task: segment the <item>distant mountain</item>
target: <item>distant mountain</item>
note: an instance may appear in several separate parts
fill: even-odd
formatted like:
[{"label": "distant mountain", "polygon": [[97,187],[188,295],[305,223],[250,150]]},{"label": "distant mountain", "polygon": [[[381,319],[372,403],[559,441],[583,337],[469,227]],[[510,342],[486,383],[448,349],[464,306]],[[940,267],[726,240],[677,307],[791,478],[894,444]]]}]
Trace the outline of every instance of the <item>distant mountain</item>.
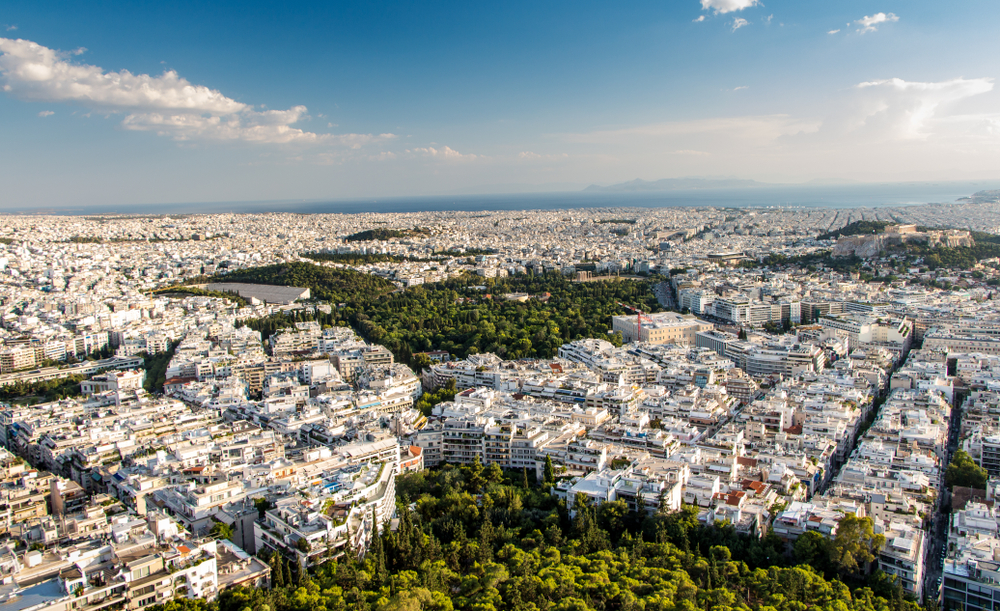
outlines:
[{"label": "distant mountain", "polygon": [[818,178],[807,181],[807,182],[803,184],[810,186],[830,186],[851,185],[864,184],[860,181],[851,179],[839,178]]},{"label": "distant mountain", "polygon": [[646,181],[640,179],[608,186],[592,185],[585,188],[585,192],[648,192],[691,189],[747,188],[773,186],[769,184],[747,179],[721,179],[699,178],[674,178],[654,181]]}]

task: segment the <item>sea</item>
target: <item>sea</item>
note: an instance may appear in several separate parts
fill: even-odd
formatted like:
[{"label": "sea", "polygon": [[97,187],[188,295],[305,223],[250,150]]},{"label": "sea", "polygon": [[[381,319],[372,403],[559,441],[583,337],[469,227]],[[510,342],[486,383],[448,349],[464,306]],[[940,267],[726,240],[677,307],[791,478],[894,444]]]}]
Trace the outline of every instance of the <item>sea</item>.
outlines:
[{"label": "sea", "polygon": [[308,200],[175,203],[133,205],[106,204],[28,209],[14,207],[0,208],[0,212],[12,214],[95,215],[166,215],[224,213],[259,213],[276,212],[305,214],[334,213],[351,214],[373,212],[399,213],[433,211],[516,211],[594,208],[662,208],[666,207],[727,208],[876,208],[918,205],[931,203],[951,204],[978,191],[1000,189],[1000,181],[873,183],[838,185],[775,185],[733,188],[712,188],[650,192],[587,192],[532,193]]}]

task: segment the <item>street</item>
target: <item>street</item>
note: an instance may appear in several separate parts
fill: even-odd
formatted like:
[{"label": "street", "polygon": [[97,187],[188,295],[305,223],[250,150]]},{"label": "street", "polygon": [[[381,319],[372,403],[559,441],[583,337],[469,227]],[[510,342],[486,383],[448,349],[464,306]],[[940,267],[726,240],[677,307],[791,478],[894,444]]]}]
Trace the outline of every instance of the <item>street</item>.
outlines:
[{"label": "street", "polygon": [[940,552],[947,544],[947,533],[950,521],[950,515],[942,510],[950,504],[950,493],[946,488],[944,482],[944,468],[950,463],[951,457],[958,448],[958,438],[960,430],[961,408],[957,407],[952,410],[949,426],[949,434],[946,455],[941,473],[940,494],[934,510],[931,525],[928,531],[929,537],[925,547],[924,596],[927,601],[931,596],[940,599],[940,582],[942,578],[944,562]]},{"label": "street", "polygon": [[660,305],[667,310],[679,310],[674,297],[674,292],[668,281],[656,284],[653,289],[654,293]]}]

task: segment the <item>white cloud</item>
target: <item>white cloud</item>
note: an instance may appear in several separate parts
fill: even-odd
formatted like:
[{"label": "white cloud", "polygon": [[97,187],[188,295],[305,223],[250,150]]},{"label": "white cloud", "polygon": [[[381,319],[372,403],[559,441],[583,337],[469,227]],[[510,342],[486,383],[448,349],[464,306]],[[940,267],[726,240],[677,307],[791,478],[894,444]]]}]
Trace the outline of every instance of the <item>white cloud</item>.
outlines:
[{"label": "white cloud", "polygon": [[297,106],[285,111],[270,110],[258,112],[250,110],[222,116],[192,114],[146,113],[133,113],[125,117],[122,124],[127,130],[150,131],[179,140],[193,140],[197,139],[281,144],[300,143],[332,144],[357,149],[367,144],[393,139],[395,135],[389,134],[374,135],[370,134],[318,134],[291,127],[306,115],[306,106]]},{"label": "white cloud", "polygon": [[[562,135],[564,141],[577,145],[626,151],[625,155],[689,154],[693,151],[721,157],[740,151],[765,151],[773,147],[794,149],[798,155],[812,156],[829,149],[856,150],[888,144],[911,146],[919,142],[937,143],[978,140],[990,134],[999,136],[1000,114],[973,114],[962,112],[958,106],[971,98],[993,91],[995,82],[990,78],[960,78],[939,82],[915,82],[893,79],[863,82],[842,93],[833,110],[824,116],[769,115],[715,118],[651,124],[612,130]],[[994,138],[994,144],[1000,149],[1000,138]]]},{"label": "white cloud", "polygon": [[19,28],[15,25],[10,25],[6,26],[6,31],[15,31]]},{"label": "white cloud", "polygon": [[696,23],[702,22],[706,19],[705,15],[700,15],[699,17],[693,20],[692,21]]},{"label": "white cloud", "polygon": [[749,22],[745,19],[737,17],[734,20],[732,24],[732,31],[734,32],[742,27],[749,25]]},{"label": "white cloud", "polygon": [[887,138],[902,140],[924,140],[931,136],[942,123],[961,123],[963,115],[943,115],[942,111],[952,104],[971,97],[992,91],[994,86],[992,78],[965,79],[959,78],[941,82],[911,82],[894,78],[860,83],[857,88],[861,95],[854,118],[847,126],[856,129],[865,128]]},{"label": "white cloud", "polygon": [[825,110],[814,107],[799,114],[722,117],[649,124],[557,136],[575,161],[600,156],[604,161],[591,167],[591,173],[617,172],[621,175],[662,175],[666,167],[674,175],[733,175],[780,181],[811,179],[835,167],[841,176],[864,180],[941,180],[948,176],[974,177],[992,175],[1000,164],[1000,111],[996,111],[997,86],[991,78],[959,78],[938,82],[915,82],[898,79],[873,80],[827,95],[830,106]]},{"label": "white cloud", "polygon": [[717,14],[738,11],[755,6],[760,4],[760,0],[701,0],[701,4],[702,10],[713,10]]},{"label": "white cloud", "polygon": [[46,110],[47,111],[42,111],[38,113],[39,118],[40,117],[46,117],[56,114],[52,111]]},{"label": "white cloud", "polygon": [[480,157],[474,154],[463,154],[448,147],[447,145],[441,148],[428,147],[409,149],[405,151],[408,153],[445,160],[474,160]]},{"label": "white cloud", "polygon": [[870,16],[866,16],[854,22],[859,27],[858,31],[861,33],[875,32],[880,24],[899,21],[899,17],[892,13],[886,13],[880,12]]},{"label": "white cloud", "polygon": [[[32,101],[59,102],[77,102],[87,106],[103,110],[180,110],[223,115],[241,111],[248,107],[206,87],[193,85],[173,71],[164,72],[161,76],[134,75],[127,71],[107,72],[97,66],[69,63],[68,55],[27,40],[0,38],[0,72],[3,78],[5,92],[17,98]],[[72,54],[79,54],[79,49]]]},{"label": "white cloud", "polygon": [[749,89],[749,86],[738,86],[730,90],[734,92],[737,91]]},{"label": "white cloud", "polygon": [[156,77],[145,74],[133,74],[126,70],[108,72],[97,66],[73,63],[70,56],[85,53],[83,46],[70,53],[60,52],[27,40],[0,38],[0,78],[4,93],[26,101],[74,103],[104,113],[127,113],[122,122],[123,128],[136,131],[150,131],[179,140],[216,140],[258,143],[314,143],[358,148],[366,144],[394,138],[392,134],[317,134],[291,126],[309,117],[305,106],[296,106],[286,110],[254,110],[253,106],[235,100],[205,86],[192,84],[171,69]]},{"label": "white cloud", "polygon": [[842,30],[838,29],[834,29],[827,32],[827,33],[831,35],[839,33]]}]

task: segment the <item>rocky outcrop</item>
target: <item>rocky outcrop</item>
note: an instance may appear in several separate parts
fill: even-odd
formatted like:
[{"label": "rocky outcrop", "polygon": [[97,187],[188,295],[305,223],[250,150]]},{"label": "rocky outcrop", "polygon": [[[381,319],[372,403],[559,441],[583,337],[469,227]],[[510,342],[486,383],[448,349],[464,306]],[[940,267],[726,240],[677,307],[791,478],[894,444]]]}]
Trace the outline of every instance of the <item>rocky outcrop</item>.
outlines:
[{"label": "rocky outcrop", "polygon": [[974,245],[974,241],[968,231],[954,230],[936,230],[924,232],[889,232],[878,234],[841,237],[834,246],[832,252],[833,256],[849,256],[853,255],[863,258],[868,258],[877,256],[889,247],[909,243],[921,243],[931,247],[945,246],[950,248],[959,247],[970,247]]}]

